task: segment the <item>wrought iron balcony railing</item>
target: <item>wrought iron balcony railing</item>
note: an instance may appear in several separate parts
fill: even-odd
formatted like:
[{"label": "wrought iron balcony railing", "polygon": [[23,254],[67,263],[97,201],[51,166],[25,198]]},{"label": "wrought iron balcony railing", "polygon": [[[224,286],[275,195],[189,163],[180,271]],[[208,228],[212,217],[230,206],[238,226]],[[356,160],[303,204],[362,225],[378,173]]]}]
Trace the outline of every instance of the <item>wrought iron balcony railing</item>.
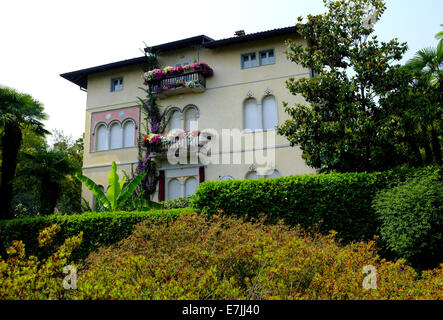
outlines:
[{"label": "wrought iron balcony railing", "polygon": [[201,92],[205,91],[206,87],[206,78],[201,71],[195,71],[183,74],[167,76],[154,85],[153,88],[154,93],[160,96],[167,96],[174,95],[191,92]]}]

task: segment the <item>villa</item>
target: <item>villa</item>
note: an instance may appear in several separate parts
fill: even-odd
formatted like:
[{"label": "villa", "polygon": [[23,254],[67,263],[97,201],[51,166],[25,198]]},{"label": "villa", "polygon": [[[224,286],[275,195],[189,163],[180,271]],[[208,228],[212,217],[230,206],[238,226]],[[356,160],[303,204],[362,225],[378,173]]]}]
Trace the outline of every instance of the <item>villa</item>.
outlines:
[{"label": "villa", "polygon": [[[311,77],[313,72],[288,60],[284,52],[287,48],[285,40],[303,41],[297,34],[295,26],[256,33],[245,34],[243,30],[236,32],[234,37],[218,40],[202,35],[153,46],[152,51],[158,54],[158,60],[162,67],[170,66],[179,72],[175,74],[162,74],[155,86],[159,104],[167,108],[168,126],[165,133],[179,129],[190,131],[210,128],[223,136],[222,129],[230,129],[240,134],[243,143],[229,143],[221,148],[217,145],[212,148],[211,156],[219,156],[220,160],[206,164],[199,160],[188,163],[171,163],[165,155],[156,157],[161,181],[152,200],[159,201],[192,195],[200,183],[207,180],[246,179],[263,178],[312,173],[314,169],[307,167],[297,146],[291,147],[286,138],[276,134],[275,127],[290,117],[285,113],[282,102],[287,101],[290,105],[303,102],[302,97],[291,95],[284,82],[290,78]],[[83,169],[83,173],[106,189],[108,184],[107,179],[112,161],[116,162],[119,169],[130,173],[138,161],[138,142],[145,132],[144,116],[137,97],[144,97],[142,76],[144,56],[62,74],[60,75],[87,92]],[[272,161],[267,161],[268,173],[264,174],[258,169],[261,165],[252,154],[258,151],[272,155]],[[213,72],[209,73],[195,66],[199,61],[210,67]],[[92,203],[93,195],[83,186],[83,197]]]}]

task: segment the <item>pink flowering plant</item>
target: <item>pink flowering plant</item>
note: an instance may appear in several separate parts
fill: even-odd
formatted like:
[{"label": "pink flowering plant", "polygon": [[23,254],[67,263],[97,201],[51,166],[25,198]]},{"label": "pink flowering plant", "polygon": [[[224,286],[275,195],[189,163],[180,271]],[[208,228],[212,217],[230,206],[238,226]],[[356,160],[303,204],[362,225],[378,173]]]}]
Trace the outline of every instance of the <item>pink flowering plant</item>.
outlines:
[{"label": "pink flowering plant", "polygon": [[189,147],[191,143],[197,141],[198,143],[198,138],[201,132],[198,130],[189,131],[185,131],[177,129],[172,130],[167,134],[156,134],[152,133],[144,137],[143,142],[144,146],[149,149],[158,152],[163,151],[173,144],[176,143],[184,144]]}]

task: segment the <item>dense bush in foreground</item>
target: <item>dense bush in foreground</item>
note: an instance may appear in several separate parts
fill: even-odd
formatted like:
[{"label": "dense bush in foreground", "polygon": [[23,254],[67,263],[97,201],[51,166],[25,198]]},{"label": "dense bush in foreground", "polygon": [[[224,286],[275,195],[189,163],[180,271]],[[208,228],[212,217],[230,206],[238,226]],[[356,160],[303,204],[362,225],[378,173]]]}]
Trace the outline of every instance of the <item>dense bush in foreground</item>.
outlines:
[{"label": "dense bush in foreground", "polygon": [[381,191],[374,200],[374,207],[382,223],[381,230],[381,236],[389,248],[416,266],[423,267],[435,265],[443,261],[443,169],[437,169],[432,173],[417,176],[391,189]]},{"label": "dense bush in foreground", "polygon": [[[420,279],[415,271],[401,261],[394,263],[383,260],[376,255],[373,242],[365,243],[352,243],[344,247],[337,245],[334,239],[334,234],[309,236],[298,229],[292,229],[282,223],[274,224],[252,223],[231,217],[217,216],[209,219],[197,214],[184,214],[174,220],[168,220],[154,225],[148,220],[139,224],[132,235],[115,246],[103,247],[88,257],[78,280],[78,289],[69,292],[68,298],[79,299],[443,299],[443,264],[437,269],[423,272]],[[363,268],[366,264],[375,266],[377,273],[376,289],[363,289],[362,284],[364,279]]]},{"label": "dense bush in foreground", "polygon": [[224,213],[240,216],[256,217],[261,213],[265,213],[269,221],[274,222],[280,219],[293,226],[300,224],[305,229],[310,229],[314,226],[319,226],[319,231],[326,233],[332,229],[338,232],[337,237],[347,241],[366,239],[370,241],[377,232],[380,224],[375,211],[372,207],[372,201],[378,191],[387,187],[394,186],[408,177],[419,172],[432,172],[433,167],[417,169],[400,169],[383,172],[365,173],[340,173],[309,175],[300,175],[268,179],[217,181],[208,181],[201,184],[196,192],[193,202],[193,207],[212,214],[221,209]]},{"label": "dense bush in foreground", "polygon": [[[85,258],[92,251],[96,249],[101,245],[109,245],[117,242],[131,234],[135,225],[143,220],[156,220],[168,219],[177,217],[184,209],[174,209],[172,210],[160,210],[132,212],[93,212],[81,214],[69,215],[59,215],[41,216],[30,218],[7,220],[0,220],[0,254],[5,257],[5,251],[11,244],[13,240],[22,240],[26,246],[28,252],[41,258],[47,257],[57,246],[61,245],[66,238],[76,235],[83,230],[84,236],[81,246],[74,252],[74,259]],[[39,236],[39,231],[53,224],[58,224],[61,228],[52,245],[46,248],[39,248],[34,240]]]},{"label": "dense bush in foreground", "polygon": [[[81,244],[83,234],[81,231],[79,234],[65,240],[63,244],[48,258],[43,261],[39,260],[36,256],[26,256],[25,247],[22,241],[13,241],[11,247],[7,250],[8,258],[5,262],[0,256],[0,300],[10,300],[15,299],[26,300],[30,299],[34,300],[39,299],[59,299],[63,298],[65,291],[63,287],[63,279],[62,272],[65,267],[69,263],[72,252]],[[39,235],[38,240],[39,247],[46,247],[50,245],[54,237],[60,230],[60,226],[56,224],[42,230]]]}]

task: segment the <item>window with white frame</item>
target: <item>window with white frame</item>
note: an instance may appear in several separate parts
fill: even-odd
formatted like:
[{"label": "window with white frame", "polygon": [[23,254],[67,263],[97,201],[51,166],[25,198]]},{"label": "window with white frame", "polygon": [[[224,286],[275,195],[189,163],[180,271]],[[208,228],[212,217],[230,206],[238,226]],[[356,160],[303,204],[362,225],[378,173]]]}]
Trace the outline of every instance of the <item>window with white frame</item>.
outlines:
[{"label": "window with white frame", "polygon": [[273,130],[278,124],[278,118],[277,105],[275,97],[273,95],[269,95],[265,97],[264,97],[262,101],[262,109],[263,129],[266,130]]},{"label": "window with white frame", "polygon": [[246,179],[257,179],[261,177],[262,176],[257,175],[257,174],[254,170],[253,172],[249,172],[246,177]]},{"label": "window with white frame", "polygon": [[275,60],[274,49],[268,49],[266,50],[258,51],[258,58],[256,52],[241,54],[241,65],[242,69],[252,68],[252,67],[269,65],[275,63]]},{"label": "window with white frame", "polygon": [[135,146],[136,128],[135,124],[133,120],[127,120],[123,122],[123,126],[119,121],[112,121],[108,126],[105,124],[99,124],[96,129],[95,134],[95,146],[94,151],[99,151],[133,147]]},{"label": "window with white frame", "polygon": [[181,118],[180,111],[176,110],[174,111],[172,111],[169,115],[170,118],[169,123],[169,131],[171,131],[175,129],[181,129],[182,127],[181,122]]},{"label": "window with white frame", "polygon": [[119,91],[123,90],[123,77],[118,77],[120,78],[115,78],[111,79],[111,92]]},{"label": "window with white frame", "polygon": [[254,52],[252,53],[242,54],[241,57],[241,65],[243,69],[248,68],[256,67],[257,66],[256,53]]},{"label": "window with white frame", "polygon": [[185,197],[188,197],[194,195],[198,187],[198,183],[196,178],[195,177],[191,177],[187,179],[185,183]]},{"label": "window with white frame", "polygon": [[187,108],[184,115],[185,119],[185,131],[189,131],[198,130],[197,118],[197,111],[194,107],[191,107]]},{"label": "window with white frame", "polygon": [[102,124],[97,128],[96,133],[96,151],[108,150],[108,132],[106,125]]},{"label": "window with white frame", "polygon": [[257,104],[256,98],[251,98],[247,99],[244,103],[243,109],[244,123],[244,128],[246,131],[267,130],[274,130],[278,123],[278,116],[277,105],[275,97],[271,95],[268,95],[263,98],[261,105]]},{"label": "window with white frame", "polygon": [[244,103],[244,129],[248,131],[254,131],[260,129],[261,129],[261,113],[258,106],[257,101],[253,98],[249,98],[251,99],[247,99]]},{"label": "window with white frame", "polygon": [[134,147],[135,145],[135,125],[133,121],[129,120],[125,122],[123,126],[123,147],[125,148],[130,147]]},{"label": "window with white frame", "polygon": [[260,66],[272,64],[276,63],[275,62],[274,51],[273,49],[269,49],[269,50],[260,51],[259,54],[259,58]]},{"label": "window with white frame", "polygon": [[172,199],[181,197],[181,185],[179,181],[180,180],[173,178],[175,179],[171,179],[168,184],[168,199]]},{"label": "window with white frame", "polygon": [[122,148],[122,129],[120,123],[116,122],[115,122],[111,124],[110,131],[110,149],[115,149]]},{"label": "window with white frame", "polygon": [[278,170],[274,169],[275,170],[271,173],[265,176],[265,178],[273,178],[280,177],[281,175]]},{"label": "window with white frame", "polygon": [[[168,115],[169,123],[168,121],[169,131],[177,129],[188,131],[198,130],[198,124],[199,112],[198,108],[194,105],[186,105],[183,110],[178,109],[180,108],[175,107],[169,111]],[[184,119],[184,123],[182,123],[182,119]]]}]

